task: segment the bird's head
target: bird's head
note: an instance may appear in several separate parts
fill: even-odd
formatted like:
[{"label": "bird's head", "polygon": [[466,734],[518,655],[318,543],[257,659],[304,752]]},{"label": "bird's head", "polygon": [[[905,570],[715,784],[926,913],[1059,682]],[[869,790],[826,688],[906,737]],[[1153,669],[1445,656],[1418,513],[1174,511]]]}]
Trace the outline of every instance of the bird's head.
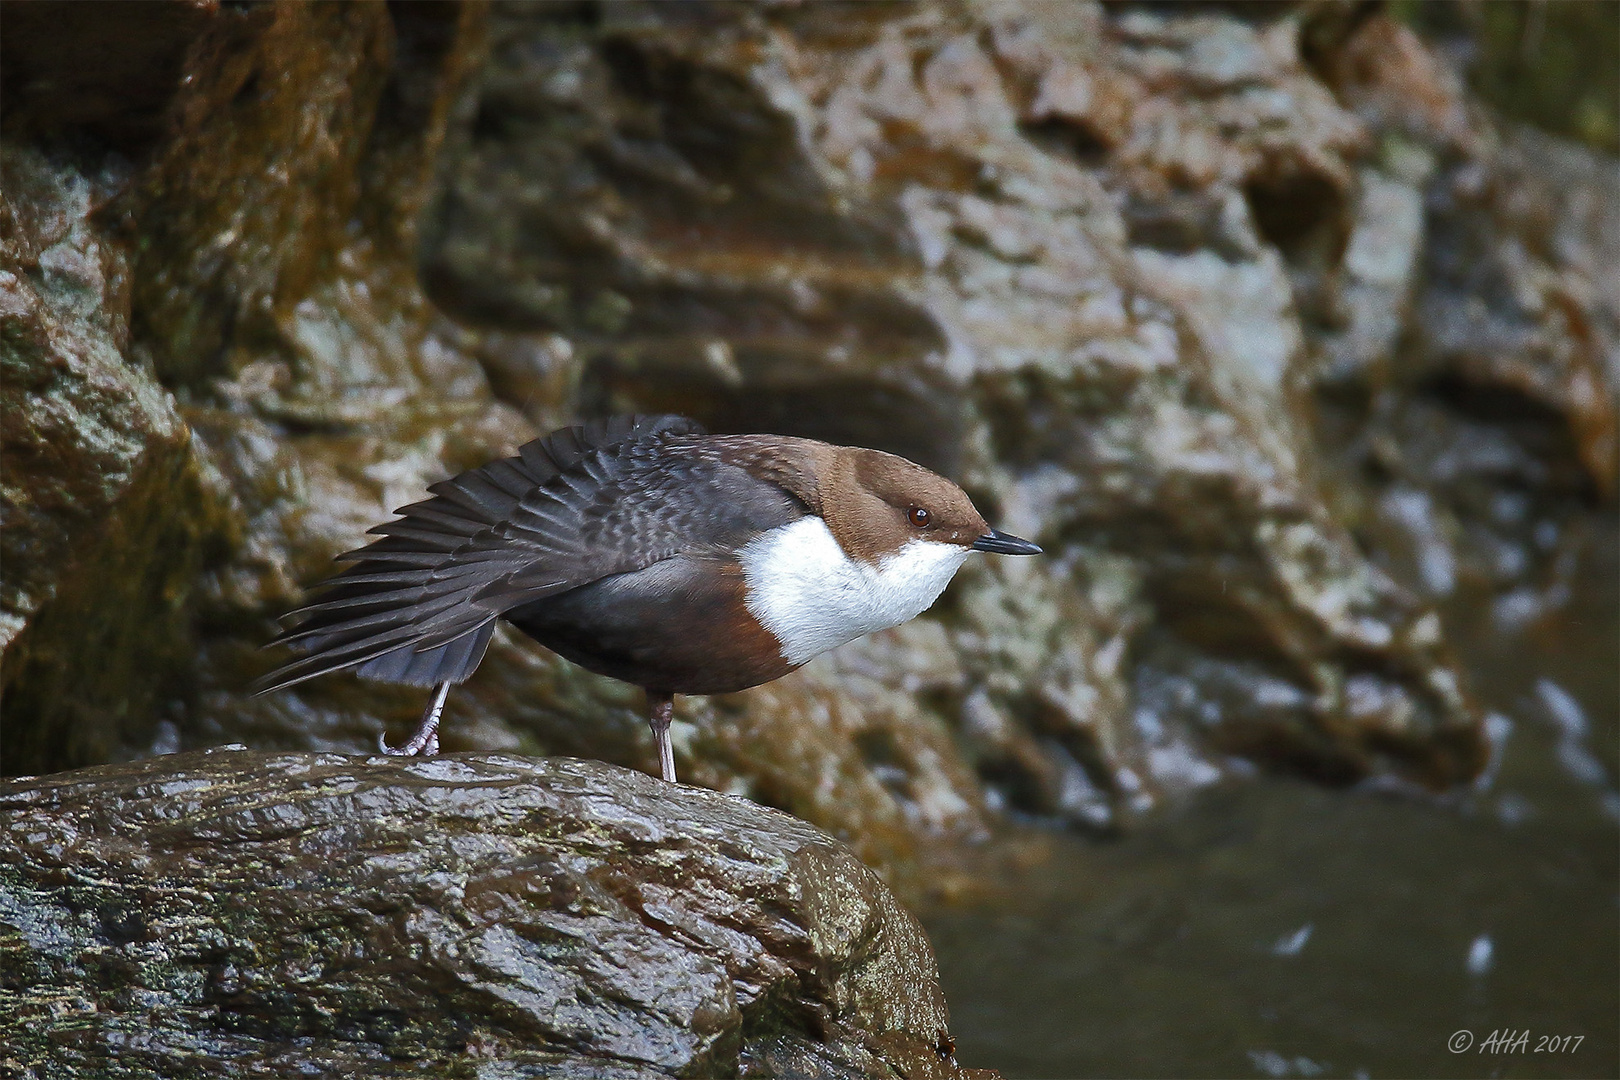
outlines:
[{"label": "bird's head", "polygon": [[870,565],[881,564],[916,544],[953,546],[963,553],[972,550],[1013,555],[1032,555],[1042,553],[1036,544],[991,528],[958,484],[906,459],[871,449],[840,446],[820,484],[822,514],[835,538],[851,558]]}]

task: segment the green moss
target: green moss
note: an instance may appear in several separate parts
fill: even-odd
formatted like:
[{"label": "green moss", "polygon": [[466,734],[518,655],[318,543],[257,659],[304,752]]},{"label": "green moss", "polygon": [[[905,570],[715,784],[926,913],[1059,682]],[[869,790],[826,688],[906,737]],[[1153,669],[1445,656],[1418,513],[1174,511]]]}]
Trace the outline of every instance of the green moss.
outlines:
[{"label": "green moss", "polygon": [[201,483],[188,441],[150,447],[124,491],[78,550],[57,553],[63,564],[51,598],[0,658],[0,683],[5,691],[4,772],[39,773],[129,757],[149,750],[164,700],[181,694],[197,652],[186,603],[205,565],[221,556],[230,516]]},{"label": "green moss", "polygon": [[287,313],[328,270],[361,192],[356,176],[386,74],[390,27],[386,10],[375,5],[264,6],[226,16],[244,46],[202,52],[172,110],[179,132],[122,207],[138,225],[134,307],[135,336],[153,343],[160,376],[169,385],[192,383],[218,372],[242,337],[276,338],[275,320]]},{"label": "green moss", "polygon": [[1461,3],[1435,3],[1430,0],[1395,0],[1389,8],[1396,17],[1432,39],[1465,43],[1468,80],[1472,89],[1502,114],[1612,153],[1620,150],[1620,5],[1612,2],[1524,2],[1520,0],[1473,0]]}]

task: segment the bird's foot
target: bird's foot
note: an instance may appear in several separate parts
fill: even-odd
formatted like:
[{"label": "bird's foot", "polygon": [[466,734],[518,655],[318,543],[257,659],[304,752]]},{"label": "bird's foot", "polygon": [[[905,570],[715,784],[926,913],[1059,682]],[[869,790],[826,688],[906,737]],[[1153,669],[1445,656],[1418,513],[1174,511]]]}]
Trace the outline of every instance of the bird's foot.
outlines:
[{"label": "bird's foot", "polygon": [[418,727],[407,742],[397,748],[388,747],[385,734],[379,734],[378,743],[380,753],[391,756],[433,756],[439,753],[438,728],[450,684],[442,683],[436,687],[433,699],[424,713]]},{"label": "bird's foot", "polygon": [[434,756],[440,751],[436,728],[424,731],[419,729],[409,740],[398,748],[390,747],[387,743],[385,733],[379,734],[378,741],[379,752],[391,756]]}]

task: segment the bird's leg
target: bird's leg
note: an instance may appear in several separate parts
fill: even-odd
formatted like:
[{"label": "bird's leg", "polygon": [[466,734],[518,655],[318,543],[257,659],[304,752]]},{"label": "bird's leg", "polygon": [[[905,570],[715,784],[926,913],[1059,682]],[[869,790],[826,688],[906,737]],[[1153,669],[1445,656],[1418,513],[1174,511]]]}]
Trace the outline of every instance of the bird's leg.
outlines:
[{"label": "bird's leg", "polygon": [[451,683],[446,682],[436,685],[434,696],[424,713],[416,730],[406,743],[397,749],[387,746],[385,735],[379,735],[379,747],[382,753],[395,756],[436,755],[439,749],[438,728]]},{"label": "bird's leg", "polygon": [[654,692],[649,690],[647,694],[650,715],[649,722],[658,750],[662,777],[666,782],[676,783],[675,765],[669,731],[673,715],[673,698],[671,694]]}]

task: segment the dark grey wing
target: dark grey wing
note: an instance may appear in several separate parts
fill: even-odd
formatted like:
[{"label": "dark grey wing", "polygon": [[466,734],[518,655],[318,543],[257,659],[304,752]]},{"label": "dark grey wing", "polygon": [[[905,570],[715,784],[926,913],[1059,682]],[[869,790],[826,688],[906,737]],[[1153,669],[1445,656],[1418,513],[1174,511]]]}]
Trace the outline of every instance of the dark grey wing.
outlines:
[{"label": "dark grey wing", "polygon": [[[298,645],[306,655],[260,679],[254,689],[262,693],[348,666],[373,679],[419,685],[464,681],[480,662],[493,630],[493,617],[465,606],[468,597],[487,581],[478,572],[490,569],[476,562],[461,564],[457,553],[477,537],[513,516],[522,498],[580,464],[587,456],[641,441],[701,433],[700,427],[682,418],[626,416],[564,429],[521,447],[517,456],[492,462],[431,486],[432,498],[398,509],[399,518],[368,530],[383,537],[337,560],[353,564],[321,585],[320,600],[291,614],[299,624],[276,641]],[[463,630],[430,649],[418,648],[422,635],[453,626]]]},{"label": "dark grey wing", "polygon": [[678,554],[730,554],[764,531],[795,520],[807,511],[801,502],[778,485],[762,479],[716,454],[707,439],[674,438],[624,445],[618,452],[586,455],[578,465],[523,498],[509,518],[461,551],[459,558],[482,561],[491,571],[475,599],[505,611],[546,596],[560,577],[570,589],[616,574],[642,569]]},{"label": "dark grey wing", "polygon": [[[702,452],[701,428],[677,417],[624,417],[561,431],[523,447],[516,457],[496,461],[430,487],[434,497],[401,509],[399,518],[370,530],[383,538],[344,557],[354,564],[328,582],[319,601],[301,611],[302,622],[278,640],[302,646],[307,655],[260,680],[261,693],[350,666],[368,678],[419,685],[463,681],[481,660],[497,617],[515,607],[712,543],[745,542],[747,538],[803,512],[790,495]],[[712,498],[721,500],[718,523],[698,509]]]}]

